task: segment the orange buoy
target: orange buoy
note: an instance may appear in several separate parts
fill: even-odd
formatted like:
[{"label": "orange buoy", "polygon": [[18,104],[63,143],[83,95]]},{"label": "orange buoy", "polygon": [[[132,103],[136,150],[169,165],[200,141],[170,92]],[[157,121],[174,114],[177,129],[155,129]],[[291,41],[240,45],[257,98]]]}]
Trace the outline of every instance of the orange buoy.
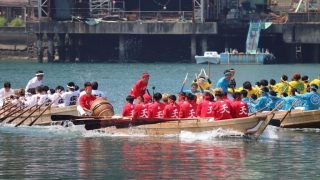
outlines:
[{"label": "orange buoy", "polygon": [[102,98],[96,98],[98,99],[94,100],[92,104],[90,110],[91,108],[92,114],[93,116],[102,117],[109,117],[114,115],[114,111],[113,107],[106,99]]}]

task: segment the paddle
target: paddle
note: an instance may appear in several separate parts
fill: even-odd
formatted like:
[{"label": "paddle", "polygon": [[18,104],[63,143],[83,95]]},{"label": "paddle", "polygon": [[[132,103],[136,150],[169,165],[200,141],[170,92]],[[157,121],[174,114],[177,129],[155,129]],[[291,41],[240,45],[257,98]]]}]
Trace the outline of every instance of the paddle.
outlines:
[{"label": "paddle", "polygon": [[1,118],[0,117],[0,122],[4,121],[4,120],[13,115],[24,109],[23,107],[22,109],[20,108],[24,106],[22,104],[21,106],[17,106],[14,110],[10,111],[7,115]]},{"label": "paddle", "polygon": [[30,122],[32,123],[28,124],[28,126],[32,126],[45,112],[46,111],[56,102],[54,101],[56,101],[61,97],[59,97],[57,98],[48,105],[39,115],[39,116],[32,121]]},{"label": "paddle", "polygon": [[13,108],[17,106],[17,104],[11,106],[6,110],[4,110],[1,114],[0,112],[0,116]]},{"label": "paddle", "polygon": [[5,103],[7,104],[3,103],[5,104],[1,107],[0,111],[4,110],[6,108],[10,105],[13,105],[10,103]]},{"label": "paddle", "polygon": [[273,110],[272,108],[272,110],[269,114],[268,112],[267,118],[264,120],[263,124],[264,122],[263,126],[266,126],[263,128],[259,128],[256,132],[252,132],[248,131],[247,133],[249,134],[254,133],[256,137],[256,138],[260,136],[268,125],[269,125],[270,121],[271,121],[275,114],[274,112],[280,107],[283,105],[284,101],[282,101],[277,105],[276,106]]},{"label": "paddle", "polygon": [[266,109],[267,108],[269,107],[267,106],[264,107],[249,115],[248,117],[250,117],[257,114],[257,113],[262,111]]},{"label": "paddle", "polygon": [[37,104],[33,106],[29,108],[28,108],[24,111],[15,117],[6,122],[6,123],[10,123],[14,121],[16,119],[20,117],[25,113],[28,111],[29,111],[33,108],[37,106]]},{"label": "paddle", "polygon": [[187,73],[182,84],[182,86],[180,92],[183,92],[184,87],[186,83],[188,77],[188,73]]},{"label": "paddle", "polygon": [[100,119],[104,117],[88,116],[81,116],[65,115],[51,115],[51,120],[54,121],[61,121],[68,120],[83,119],[89,119],[87,118],[94,119]]},{"label": "paddle", "polygon": [[296,99],[292,104],[291,106],[284,116],[280,121],[280,125],[282,123],[287,116],[292,110],[294,107],[299,101],[299,99]]},{"label": "paddle", "polygon": [[30,117],[32,116],[30,115],[33,115],[38,109],[39,111],[41,107],[47,103],[48,102],[45,102],[43,103],[33,111],[26,117],[21,121],[17,124],[14,126],[16,127],[20,126],[22,124]]}]

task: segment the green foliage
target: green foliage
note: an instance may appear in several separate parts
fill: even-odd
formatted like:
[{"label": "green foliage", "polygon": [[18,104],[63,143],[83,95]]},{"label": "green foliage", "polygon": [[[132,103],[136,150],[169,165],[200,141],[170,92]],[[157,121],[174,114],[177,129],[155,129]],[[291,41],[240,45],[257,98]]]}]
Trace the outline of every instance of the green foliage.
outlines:
[{"label": "green foliage", "polygon": [[24,23],[22,19],[20,18],[14,18],[9,24],[10,27],[20,27],[24,25]]},{"label": "green foliage", "polygon": [[5,17],[1,17],[0,15],[0,27],[2,27],[6,26],[7,23],[7,19]]}]

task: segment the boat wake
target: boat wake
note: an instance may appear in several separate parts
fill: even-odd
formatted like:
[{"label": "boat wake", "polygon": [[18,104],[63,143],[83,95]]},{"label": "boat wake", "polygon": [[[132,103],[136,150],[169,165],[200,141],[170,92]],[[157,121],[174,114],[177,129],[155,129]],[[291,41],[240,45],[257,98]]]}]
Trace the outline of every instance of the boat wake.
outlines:
[{"label": "boat wake", "polygon": [[187,131],[183,131],[178,135],[180,139],[180,140],[188,142],[201,141],[205,141],[212,140],[216,138],[222,138],[226,137],[231,138],[237,138],[241,137],[241,138],[245,135],[241,133],[233,130],[228,130],[220,129],[219,127],[219,129],[208,131],[202,132],[198,132],[196,133]]},{"label": "boat wake", "polygon": [[280,129],[278,127],[272,126],[269,125],[262,134],[261,137],[263,139],[279,139],[278,132],[276,132]]}]

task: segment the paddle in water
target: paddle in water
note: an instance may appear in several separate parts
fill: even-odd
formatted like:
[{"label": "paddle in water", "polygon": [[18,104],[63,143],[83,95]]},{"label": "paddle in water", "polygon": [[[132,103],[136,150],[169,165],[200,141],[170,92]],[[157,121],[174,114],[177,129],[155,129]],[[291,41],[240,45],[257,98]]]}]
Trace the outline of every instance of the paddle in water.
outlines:
[{"label": "paddle in water", "polygon": [[292,110],[294,107],[299,101],[299,99],[296,99],[291,105],[291,107],[289,109],[280,121],[280,125],[282,123],[287,116]]},{"label": "paddle in water", "polygon": [[41,107],[47,103],[45,102],[43,103],[39,106],[26,117],[21,121],[17,124],[14,126],[16,127],[20,126],[22,124],[30,117],[37,111],[40,110]]},{"label": "paddle in water", "polygon": [[30,108],[26,107],[26,110],[25,110],[15,117],[6,122],[7,124],[8,122],[8,124],[12,122],[23,115],[24,114],[29,111],[33,108],[37,106],[38,105],[35,105],[31,107]]}]

